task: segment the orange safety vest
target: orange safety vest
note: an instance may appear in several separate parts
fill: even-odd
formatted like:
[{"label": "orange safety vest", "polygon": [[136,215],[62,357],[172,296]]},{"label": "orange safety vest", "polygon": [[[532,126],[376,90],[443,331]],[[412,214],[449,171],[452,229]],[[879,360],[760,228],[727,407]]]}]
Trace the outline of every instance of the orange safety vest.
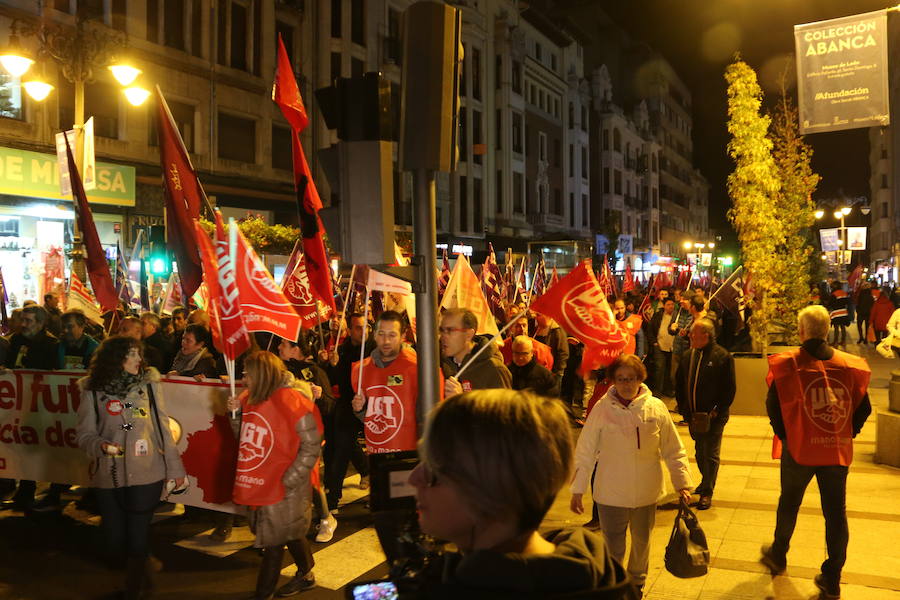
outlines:
[{"label": "orange safety vest", "polygon": [[283,475],[296,458],[301,442],[295,428],[298,421],[315,409],[314,403],[297,390],[290,388],[280,388],[261,404],[252,406],[248,404],[246,391],[241,395],[242,413],[237,466],[232,500],[238,504],[249,506],[265,506],[275,504],[284,498]]},{"label": "orange safety vest", "polygon": [[776,386],[787,437],[787,447],[792,457],[798,464],[810,466],[850,465],[853,457],[853,427],[852,416],[867,392],[870,370],[864,359],[841,351],[835,351],[831,359],[820,361],[800,348],[769,357],[767,384]]},{"label": "orange safety vest", "polygon": [[[404,347],[397,358],[384,368],[377,367],[370,357],[365,359],[362,378],[362,393],[368,402],[364,423],[365,438],[368,451],[374,453],[415,450],[417,446],[418,434],[416,409],[417,405],[418,389],[417,357],[414,351]],[[355,392],[359,392],[359,362],[352,365],[351,382]]]},{"label": "orange safety vest", "polygon": [[624,354],[634,354],[636,349],[636,336],[643,323],[642,317],[636,314],[632,314],[623,320],[617,322],[621,328],[623,328],[629,334],[627,340],[626,346],[624,350]]}]

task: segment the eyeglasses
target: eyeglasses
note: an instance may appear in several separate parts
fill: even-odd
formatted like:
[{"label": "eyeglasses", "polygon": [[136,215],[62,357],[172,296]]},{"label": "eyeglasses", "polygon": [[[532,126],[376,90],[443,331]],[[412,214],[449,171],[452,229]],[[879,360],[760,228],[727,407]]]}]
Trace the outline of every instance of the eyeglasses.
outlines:
[{"label": "eyeglasses", "polygon": [[638,381],[638,377],[615,377],[615,382],[618,383],[633,383]]},{"label": "eyeglasses", "polygon": [[452,333],[466,331],[470,328],[460,327],[439,327],[438,330],[440,334],[444,334],[448,335]]}]

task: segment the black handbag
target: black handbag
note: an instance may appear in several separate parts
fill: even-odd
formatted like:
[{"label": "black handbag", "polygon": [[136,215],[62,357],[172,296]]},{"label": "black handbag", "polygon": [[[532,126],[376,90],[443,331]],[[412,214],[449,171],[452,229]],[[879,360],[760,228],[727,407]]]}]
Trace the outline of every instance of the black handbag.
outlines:
[{"label": "black handbag", "polygon": [[665,553],[665,568],[673,575],[680,578],[690,578],[703,576],[708,572],[710,557],[706,536],[702,529],[696,516],[689,508],[686,501],[682,498]]}]

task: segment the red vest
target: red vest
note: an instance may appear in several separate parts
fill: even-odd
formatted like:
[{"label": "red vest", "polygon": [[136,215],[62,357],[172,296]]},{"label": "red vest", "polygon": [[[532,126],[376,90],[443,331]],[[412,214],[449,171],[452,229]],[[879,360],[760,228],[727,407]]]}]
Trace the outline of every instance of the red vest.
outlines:
[{"label": "red vest", "polygon": [[[362,378],[362,393],[367,400],[367,410],[364,421],[365,438],[368,451],[374,453],[415,450],[417,446],[418,434],[416,413],[418,389],[417,357],[414,351],[404,347],[398,357],[385,368],[379,368],[373,362],[371,357],[365,359]],[[352,367],[351,382],[355,392],[359,392],[359,363],[355,362]]]},{"label": "red vest", "polygon": [[853,457],[853,414],[866,394],[871,370],[863,358],[836,350],[830,360],[820,361],[800,349],[769,356],[769,371],[766,382],[776,386],[787,437],[788,450],[796,463],[809,466],[850,465]]},{"label": "red vest", "polygon": [[[533,348],[533,353],[537,363],[552,371],[554,362],[552,350],[549,346],[531,337]],[[512,346],[514,337],[507,337],[500,349],[505,364],[508,365],[512,362]]]},{"label": "red vest", "polygon": [[626,346],[624,350],[624,354],[634,354],[636,347],[636,336],[642,325],[643,319],[638,314],[633,314],[616,323],[628,333],[628,336]]},{"label": "red vest", "polygon": [[280,388],[261,404],[252,406],[247,403],[247,391],[241,396],[242,414],[235,482],[233,490],[233,502],[248,506],[263,506],[275,504],[284,498],[282,476],[296,458],[301,442],[296,432],[296,423],[306,415],[314,411],[314,404],[297,390],[289,388]]}]

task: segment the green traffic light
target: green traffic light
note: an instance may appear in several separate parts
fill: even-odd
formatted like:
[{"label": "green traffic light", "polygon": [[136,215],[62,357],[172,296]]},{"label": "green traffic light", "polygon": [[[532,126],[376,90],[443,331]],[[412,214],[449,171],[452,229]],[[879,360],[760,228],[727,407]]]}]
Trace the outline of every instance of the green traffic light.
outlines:
[{"label": "green traffic light", "polygon": [[162,257],[152,257],[150,261],[150,269],[152,274],[157,275],[163,275],[168,273],[168,268],[167,261]]}]

